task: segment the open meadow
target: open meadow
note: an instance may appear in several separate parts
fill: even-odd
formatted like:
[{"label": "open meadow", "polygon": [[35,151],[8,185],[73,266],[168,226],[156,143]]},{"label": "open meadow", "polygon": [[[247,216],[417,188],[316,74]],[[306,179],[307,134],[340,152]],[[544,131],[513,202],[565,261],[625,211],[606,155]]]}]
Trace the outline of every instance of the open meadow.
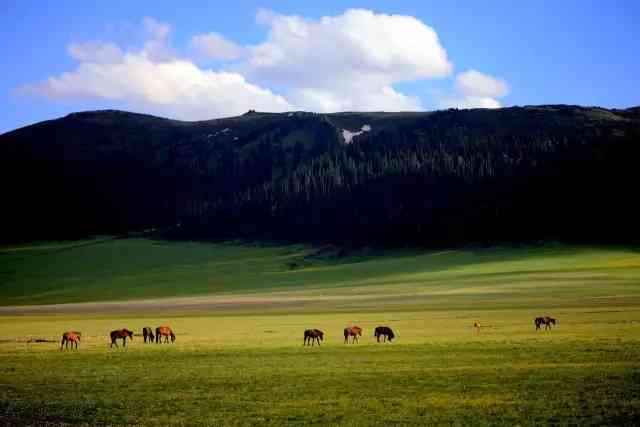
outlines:
[{"label": "open meadow", "polygon": [[[215,244],[108,239],[97,241],[0,247],[0,420],[3,424],[196,425],[309,424],[374,425],[404,424],[503,425],[576,424],[637,425],[640,419],[640,251],[625,247],[577,247],[561,245],[478,248],[442,251],[360,249],[346,253],[334,248],[264,245],[232,242]],[[175,344],[143,344],[141,329],[169,323],[177,335]],[[109,331],[129,327],[137,334],[127,348],[109,349]],[[79,351],[59,351],[61,333],[71,329],[83,332]],[[322,346],[302,347],[304,329],[321,328],[326,335]],[[379,325],[390,325],[398,336],[393,343],[376,343],[372,330]],[[343,327],[355,324],[365,329],[359,344],[343,344]],[[550,314],[559,321],[551,331],[535,331],[534,317]],[[472,326],[476,320],[483,324],[479,333]]]}]

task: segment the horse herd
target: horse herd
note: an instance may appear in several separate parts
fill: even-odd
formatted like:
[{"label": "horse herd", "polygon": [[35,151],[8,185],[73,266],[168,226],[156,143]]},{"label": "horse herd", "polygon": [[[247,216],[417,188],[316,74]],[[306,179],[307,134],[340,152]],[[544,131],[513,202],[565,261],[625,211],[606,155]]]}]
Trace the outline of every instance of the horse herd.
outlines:
[{"label": "horse herd", "polygon": [[[319,346],[324,338],[324,332],[318,329],[308,329],[304,331],[304,338],[303,345],[309,345],[314,346],[316,342]],[[395,338],[395,334],[391,328],[387,326],[379,326],[375,328],[374,335],[378,343],[382,337],[384,342],[388,341],[390,342]],[[351,338],[351,343],[359,342],[359,338],[362,334],[363,329],[358,326],[351,326],[344,329],[344,343],[349,344],[349,338]]]},{"label": "horse herd", "polygon": [[[145,343],[151,343],[155,340],[156,343],[169,343],[169,338],[174,344],[176,337],[172,329],[168,326],[160,326],[155,329],[155,336],[151,327],[144,327],[142,333]],[[313,346],[317,343],[319,346],[324,339],[324,331],[317,329],[308,329],[304,331],[303,346]],[[80,341],[81,333],[77,331],[68,331],[63,334],[60,349],[71,347],[77,349]],[[122,344],[125,348],[127,338],[133,339],[134,332],[125,328],[119,330],[115,330],[110,333],[111,343],[110,347],[114,346],[118,347],[117,340],[122,338]],[[377,326],[374,331],[374,336],[378,342],[392,342],[395,337],[393,330],[387,326]],[[352,344],[358,343],[364,329],[358,326],[351,326],[344,329],[344,343],[348,345],[350,337]],[[537,332],[544,324],[545,330],[551,329],[552,325],[556,325],[557,320],[548,316],[543,316],[534,318],[534,323]],[[479,333],[482,326],[479,321],[475,321],[473,326]]]},{"label": "horse herd", "polygon": [[[155,329],[155,336],[151,327],[144,327],[142,333],[145,343],[151,343],[155,340],[156,343],[162,343],[164,337],[164,343],[169,343],[169,338],[173,344],[176,338],[175,334],[169,326],[160,326]],[[68,331],[62,334],[61,351],[65,348],[78,349],[78,345],[81,337],[81,332],[75,331]],[[110,348],[114,346],[118,347],[117,340],[121,338],[123,347],[126,347],[126,341],[128,337],[131,341],[133,338],[134,332],[125,328],[123,329],[115,330],[110,332],[111,343]]]}]

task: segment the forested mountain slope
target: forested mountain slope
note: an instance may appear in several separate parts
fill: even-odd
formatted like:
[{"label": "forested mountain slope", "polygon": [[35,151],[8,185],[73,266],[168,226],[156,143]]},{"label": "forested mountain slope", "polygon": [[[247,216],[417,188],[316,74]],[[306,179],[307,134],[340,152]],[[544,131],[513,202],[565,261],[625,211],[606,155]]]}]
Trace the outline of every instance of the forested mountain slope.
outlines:
[{"label": "forested mountain slope", "polygon": [[88,234],[111,233],[158,228],[177,238],[260,238],[391,244],[452,245],[481,242],[550,239],[597,242],[639,242],[636,165],[640,152],[640,108],[617,110],[556,105],[482,110],[452,110],[418,113],[249,113],[238,117],[198,122],[184,122],[119,111],[79,112],[0,135],[0,171],[3,199],[1,234],[3,240],[74,238]]}]

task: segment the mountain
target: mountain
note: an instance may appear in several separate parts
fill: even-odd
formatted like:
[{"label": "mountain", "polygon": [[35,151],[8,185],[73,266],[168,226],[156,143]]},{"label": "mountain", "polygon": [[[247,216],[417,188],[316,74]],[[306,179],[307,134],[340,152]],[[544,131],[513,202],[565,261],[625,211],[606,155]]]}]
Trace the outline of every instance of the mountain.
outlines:
[{"label": "mountain", "polygon": [[640,108],[618,109],[556,105],[448,111],[431,112],[314,114],[305,112],[275,113],[250,112],[238,117],[196,122],[186,122],[114,110],[75,113],[0,135],[0,178],[3,201],[0,235],[3,240],[64,239],[103,233],[119,233],[156,228],[176,238],[256,238],[363,243],[441,245],[546,239],[598,242],[639,243],[636,168],[640,152]]}]

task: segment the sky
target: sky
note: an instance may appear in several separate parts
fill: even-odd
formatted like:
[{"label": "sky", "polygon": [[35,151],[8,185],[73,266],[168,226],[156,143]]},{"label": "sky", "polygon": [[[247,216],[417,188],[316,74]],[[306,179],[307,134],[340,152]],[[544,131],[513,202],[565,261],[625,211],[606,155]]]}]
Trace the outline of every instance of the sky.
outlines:
[{"label": "sky", "polygon": [[260,111],[404,111],[568,103],[621,109],[640,105],[640,1],[547,1],[518,2],[493,0],[489,2],[408,0],[382,1],[187,1],[130,1],[112,0],[108,2],[0,0],[0,133],[77,111],[114,108],[186,120],[198,120],[237,115],[252,109]]}]

